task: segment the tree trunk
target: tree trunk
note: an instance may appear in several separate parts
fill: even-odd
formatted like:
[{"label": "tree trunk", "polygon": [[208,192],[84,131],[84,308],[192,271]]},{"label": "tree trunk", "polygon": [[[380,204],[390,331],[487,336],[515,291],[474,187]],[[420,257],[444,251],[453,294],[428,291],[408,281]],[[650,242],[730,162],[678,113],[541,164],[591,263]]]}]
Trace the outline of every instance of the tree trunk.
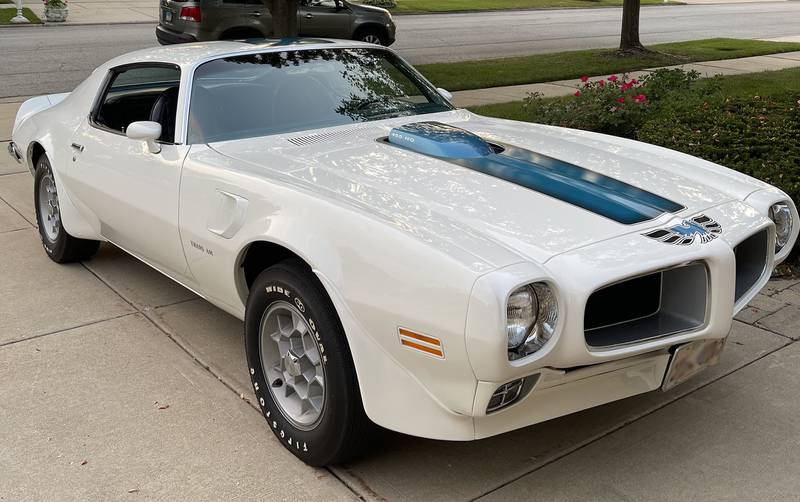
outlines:
[{"label": "tree trunk", "polygon": [[646,50],[640,41],[639,30],[640,6],[640,0],[624,0],[623,7],[623,11],[621,37],[620,45],[619,49],[621,53],[630,53],[645,52]]},{"label": "tree trunk", "polygon": [[294,37],[298,36],[297,12],[298,10],[298,0],[262,0],[270,12],[271,17],[272,31],[271,36],[277,38]]}]

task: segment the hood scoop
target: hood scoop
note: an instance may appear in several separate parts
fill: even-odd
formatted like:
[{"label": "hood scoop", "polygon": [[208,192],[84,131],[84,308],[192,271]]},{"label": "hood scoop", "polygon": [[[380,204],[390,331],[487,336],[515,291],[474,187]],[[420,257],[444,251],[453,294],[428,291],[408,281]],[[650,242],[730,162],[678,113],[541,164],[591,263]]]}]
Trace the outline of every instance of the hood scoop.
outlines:
[{"label": "hood scoop", "polygon": [[437,122],[419,122],[393,128],[386,139],[390,143],[421,154],[447,159],[469,159],[489,156],[495,152],[492,146],[482,138],[470,132],[460,128]]},{"label": "hood scoop", "polygon": [[686,208],[682,205],[619,180],[564,161],[511,145],[503,144],[495,146],[477,135],[461,128],[436,122],[419,122],[393,128],[386,141],[390,144],[424,155],[440,159],[524,187],[592,212],[623,224],[636,224],[655,219],[666,213],[676,213]]}]

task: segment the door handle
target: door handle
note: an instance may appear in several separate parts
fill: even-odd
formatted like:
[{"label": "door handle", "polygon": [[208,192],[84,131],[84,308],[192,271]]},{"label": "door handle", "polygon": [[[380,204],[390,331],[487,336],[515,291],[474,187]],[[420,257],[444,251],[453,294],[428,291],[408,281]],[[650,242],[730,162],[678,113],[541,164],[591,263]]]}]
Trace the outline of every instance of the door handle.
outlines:
[{"label": "door handle", "polygon": [[311,19],[315,16],[313,14],[309,13],[308,12],[305,16],[306,19]]},{"label": "door handle", "polygon": [[79,152],[83,152],[84,150],[84,146],[76,143],[72,143],[71,146],[71,147]]}]

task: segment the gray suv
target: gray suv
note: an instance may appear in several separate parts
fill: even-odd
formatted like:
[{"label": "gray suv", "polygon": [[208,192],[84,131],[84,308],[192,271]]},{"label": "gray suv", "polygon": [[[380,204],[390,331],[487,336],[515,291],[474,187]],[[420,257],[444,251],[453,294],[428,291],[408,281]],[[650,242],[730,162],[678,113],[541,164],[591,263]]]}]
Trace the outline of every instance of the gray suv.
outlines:
[{"label": "gray suv", "polygon": [[[271,16],[261,0],[160,0],[160,14],[156,34],[160,44],[170,44],[199,41],[234,39],[263,38],[271,32]],[[301,36],[320,37],[359,40],[388,46],[395,41],[395,25],[389,12],[382,8],[350,3],[343,0],[299,0],[298,25]]]}]

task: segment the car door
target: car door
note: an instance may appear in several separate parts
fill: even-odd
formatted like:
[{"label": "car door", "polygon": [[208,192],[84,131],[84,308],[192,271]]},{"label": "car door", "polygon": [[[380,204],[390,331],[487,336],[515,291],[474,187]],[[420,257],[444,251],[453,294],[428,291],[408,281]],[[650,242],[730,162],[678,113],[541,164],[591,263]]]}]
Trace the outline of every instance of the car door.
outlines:
[{"label": "car door", "polygon": [[[148,63],[119,67],[111,70],[91,112],[75,132],[72,139],[73,158],[64,171],[70,194],[79,209],[98,226],[102,236],[165,272],[187,275],[187,267],[179,235],[178,224],[179,181],[183,161],[188,151],[188,146],[175,143],[174,133],[181,89],[179,68],[173,65]],[[152,153],[144,141],[131,139],[125,135],[126,128],[135,121],[155,121],[161,123],[160,153]]]},{"label": "car door", "polygon": [[264,3],[260,0],[215,0],[203,2],[203,27],[205,31],[211,33],[214,39],[221,39],[257,38],[269,34],[271,30],[271,19]]},{"label": "car door", "polygon": [[304,36],[313,36],[346,39],[352,38],[351,27],[351,12],[342,1],[330,0],[302,0],[298,11],[299,17],[299,31]]}]

